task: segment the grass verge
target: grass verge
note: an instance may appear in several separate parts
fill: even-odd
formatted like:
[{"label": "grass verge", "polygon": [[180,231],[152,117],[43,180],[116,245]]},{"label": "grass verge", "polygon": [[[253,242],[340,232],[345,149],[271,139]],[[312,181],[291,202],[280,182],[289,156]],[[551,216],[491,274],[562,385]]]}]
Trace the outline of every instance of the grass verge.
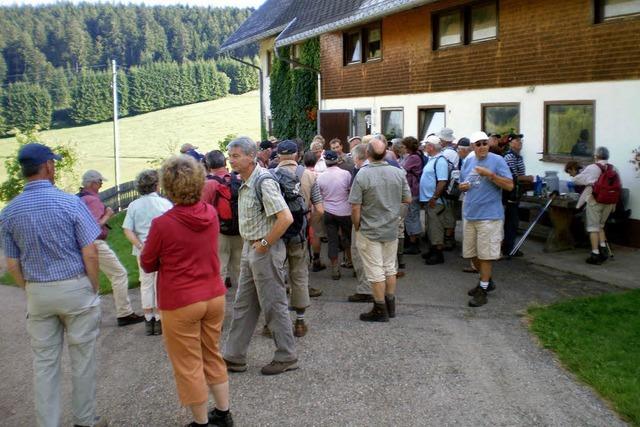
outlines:
[{"label": "grass verge", "polygon": [[539,338],[544,347],[554,351],[561,362],[581,380],[593,387],[603,398],[610,402],[616,411],[635,426],[640,426],[640,289],[617,294],[608,294],[596,297],[581,298],[544,307],[529,308],[529,313],[532,319],[530,328]]}]

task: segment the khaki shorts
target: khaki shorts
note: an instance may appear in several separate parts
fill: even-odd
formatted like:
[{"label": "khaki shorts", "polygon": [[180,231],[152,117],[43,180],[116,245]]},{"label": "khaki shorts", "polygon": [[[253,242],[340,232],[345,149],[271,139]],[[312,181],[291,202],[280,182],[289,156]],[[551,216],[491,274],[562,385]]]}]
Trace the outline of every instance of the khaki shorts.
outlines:
[{"label": "khaki shorts", "polygon": [[446,200],[445,210],[443,214],[442,221],[445,229],[451,229],[455,228],[456,222],[455,215],[454,200]]},{"label": "khaki shorts", "polygon": [[431,245],[441,245],[444,243],[445,225],[444,217],[445,217],[447,208],[443,205],[439,204],[434,208],[431,208],[427,205],[425,212],[427,217],[427,234]]},{"label": "khaki shorts", "polygon": [[586,232],[598,232],[604,229],[604,227],[609,216],[615,209],[616,205],[614,204],[601,204],[596,202],[590,197],[586,205]]},{"label": "khaki shorts", "polygon": [[463,220],[463,258],[470,258],[476,257],[482,260],[496,260],[500,258],[501,246],[503,238],[503,220],[487,220],[473,221]]},{"label": "khaki shorts", "polygon": [[368,281],[372,283],[384,282],[387,277],[396,275],[396,261],[398,240],[396,239],[391,241],[383,242],[374,241],[370,240],[358,231],[356,234],[356,245],[362,261],[364,274]]}]

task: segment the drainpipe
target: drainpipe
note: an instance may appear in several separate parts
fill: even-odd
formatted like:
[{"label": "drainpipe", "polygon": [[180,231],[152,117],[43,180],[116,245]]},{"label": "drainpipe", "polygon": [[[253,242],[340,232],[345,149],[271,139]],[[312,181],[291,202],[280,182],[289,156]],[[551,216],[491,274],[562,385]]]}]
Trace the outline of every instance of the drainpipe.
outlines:
[{"label": "drainpipe", "polygon": [[267,134],[266,129],[266,118],[264,113],[263,94],[264,96],[263,73],[261,67],[255,65],[242,59],[236,57],[230,54],[229,58],[258,70],[259,74],[260,111],[260,124],[261,132],[260,139],[262,139],[262,135]]},{"label": "drainpipe", "polygon": [[274,50],[277,59],[301,68],[309,70],[317,74],[317,97],[318,109],[316,118],[317,122],[317,134],[320,134],[320,129],[321,123],[320,116],[321,96],[322,84],[321,71],[292,59],[288,58],[281,57],[277,48],[277,44],[281,36],[286,33],[290,26],[296,22],[297,18],[294,18],[276,38],[274,44]]}]

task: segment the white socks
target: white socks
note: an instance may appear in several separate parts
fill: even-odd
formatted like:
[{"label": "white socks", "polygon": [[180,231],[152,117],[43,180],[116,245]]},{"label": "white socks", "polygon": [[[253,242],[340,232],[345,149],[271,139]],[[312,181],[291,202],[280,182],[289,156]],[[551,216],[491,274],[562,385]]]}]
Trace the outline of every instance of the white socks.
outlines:
[{"label": "white socks", "polygon": [[488,288],[489,284],[489,282],[480,281],[480,284],[481,288],[486,290]]}]

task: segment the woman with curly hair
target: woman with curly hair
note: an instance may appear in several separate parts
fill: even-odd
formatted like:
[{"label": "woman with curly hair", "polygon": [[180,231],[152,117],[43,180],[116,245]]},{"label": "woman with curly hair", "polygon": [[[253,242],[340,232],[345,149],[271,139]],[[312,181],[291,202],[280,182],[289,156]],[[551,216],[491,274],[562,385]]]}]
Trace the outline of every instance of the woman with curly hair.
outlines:
[{"label": "woman with curly hair", "polygon": [[[153,220],[149,234],[141,255],[141,266],[147,272],[158,271],[158,306],[162,313],[164,343],[173,368],[179,398],[182,404],[189,407],[195,420],[188,426],[233,426],[233,421],[229,409],[229,388],[226,366],[219,350],[219,342],[224,315],[226,289],[220,276],[220,265],[217,251],[218,245],[219,221],[214,207],[200,200],[205,180],[204,167],[189,156],[174,156],[165,161],[161,169],[160,176],[163,189],[175,206],[160,217]],[[209,391],[214,396],[215,408],[207,414]]]},{"label": "woman with curly hair", "polygon": [[[159,175],[156,170],[143,170],[135,180],[136,188],[141,197],[134,201],[128,206],[126,215],[122,226],[125,236],[133,245],[132,254],[136,256],[140,267],[140,254],[148,236],[152,220],[161,215],[172,207],[171,202],[158,195]],[[162,335],[160,314],[157,309],[156,288],[157,272],[145,273],[143,269],[139,268],[139,274],[141,302],[145,318],[145,327],[146,335]]]}]

